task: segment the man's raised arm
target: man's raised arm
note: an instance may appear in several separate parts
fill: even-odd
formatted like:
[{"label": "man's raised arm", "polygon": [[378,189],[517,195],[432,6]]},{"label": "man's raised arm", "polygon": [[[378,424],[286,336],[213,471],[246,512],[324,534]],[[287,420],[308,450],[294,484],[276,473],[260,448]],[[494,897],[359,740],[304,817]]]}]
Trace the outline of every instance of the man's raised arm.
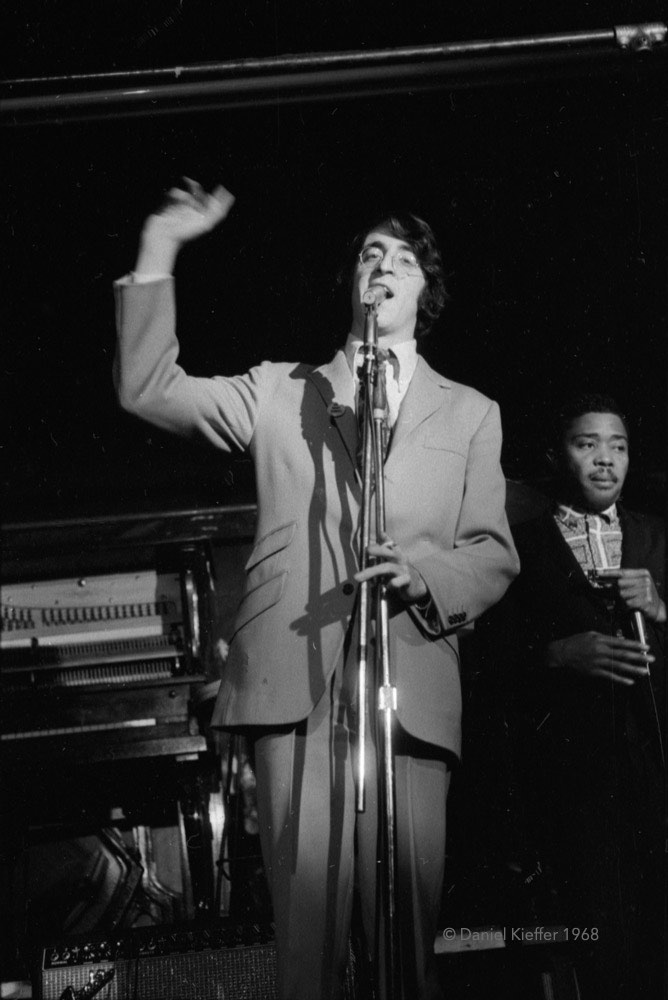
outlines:
[{"label": "man's raised arm", "polygon": [[178,253],[182,246],[215,228],[228,213],[235,199],[222,185],[209,194],[193,181],[187,180],[185,188],[173,188],[159,210],[148,217],[142,231],[136,271],[115,283],[118,340],[114,366],[114,380],[119,402],[123,409],[163,429],[184,436],[201,436],[217,447],[225,450],[246,448],[254,429],[256,374],[233,378],[196,378],[187,374],[178,363],[179,345],[176,335],[176,309],[171,274]]}]

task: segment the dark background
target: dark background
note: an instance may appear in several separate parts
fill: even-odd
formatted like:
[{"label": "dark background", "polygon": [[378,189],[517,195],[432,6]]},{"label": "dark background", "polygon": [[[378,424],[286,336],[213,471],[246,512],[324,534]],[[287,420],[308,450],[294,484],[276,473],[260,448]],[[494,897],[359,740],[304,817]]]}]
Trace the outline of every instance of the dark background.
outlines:
[{"label": "dark background", "polygon": [[[3,355],[3,520],[10,522],[231,504],[253,498],[250,464],[174,440],[119,412],[110,382],[114,340],[112,281],[132,268],[142,219],[183,173],[210,185],[221,179],[238,197],[233,213],[217,232],[183,251],[177,269],[182,362],[193,374],[236,373],[263,359],[325,362],[347,333],[347,302],[333,282],[346,241],[364,220],[390,205],[410,208],[431,221],[452,272],[452,302],[423,348],[429,362],[450,377],[474,385],[500,402],[505,428],[504,465],[508,478],[541,484],[544,429],[557,400],[580,387],[614,393],[628,414],[632,430],[632,470],[626,498],[643,508],[662,511],[665,492],[666,291],[668,67],[665,51],[620,57],[601,70],[595,55],[573,69],[546,66],[501,75],[491,72],[430,89],[352,97],[344,92],[327,99],[128,118],[17,124],[10,115],[2,118],[5,259],[2,301]],[[95,4],[33,1],[3,12],[6,78],[115,71],[297,52],[334,51],[601,28],[661,18],[657,3],[596,3],[455,5],[431,3],[320,3],[110,2]]]},{"label": "dark background", "polygon": [[[504,466],[508,479],[543,488],[545,428],[559,399],[583,387],[615,394],[630,417],[632,466],[625,498],[639,508],[662,512],[665,504],[668,176],[668,63],[665,49],[655,52],[561,62],[538,57],[529,65],[496,71],[491,61],[428,89],[388,84],[372,97],[341,91],[318,100],[268,100],[261,104],[164,114],[72,120],[67,113],[36,125],[0,110],[2,173],[2,518],[5,524],[229,506],[254,499],[249,461],[182,443],[120,412],[110,380],[114,343],[113,280],[132,269],[142,220],[184,173],[210,186],[220,180],[238,196],[233,212],[218,231],[182,252],[176,272],[183,364],[195,374],[237,373],[264,359],[326,362],[348,332],[348,304],[334,280],[347,239],[364,221],[391,206],[408,207],[433,223],[451,274],[452,301],[422,349],[431,363],[451,378],[473,385],[500,401],[505,429]],[[45,76],[117,72],[296,53],[354,50],[595,29],[666,18],[658,0],[562,0],[552,5],[513,0],[458,4],[434,0],[255,0],[87,0],[23,0],[0,11],[4,77],[0,97],[92,87],[91,81],[48,82]],[[467,775],[454,789],[447,892],[449,921],[521,923],[535,888],[524,868],[508,869],[519,836],[498,703],[489,711],[473,699],[475,675],[466,695],[469,753]],[[79,563],[77,533],[26,529],[33,564],[43,558],[42,539],[54,535],[57,562]],[[237,601],[237,578],[225,563],[218,585],[230,607]],[[490,965],[493,988],[503,996],[503,980]],[[147,519],[167,536],[169,519]],[[10,81],[37,77],[31,86]]]}]

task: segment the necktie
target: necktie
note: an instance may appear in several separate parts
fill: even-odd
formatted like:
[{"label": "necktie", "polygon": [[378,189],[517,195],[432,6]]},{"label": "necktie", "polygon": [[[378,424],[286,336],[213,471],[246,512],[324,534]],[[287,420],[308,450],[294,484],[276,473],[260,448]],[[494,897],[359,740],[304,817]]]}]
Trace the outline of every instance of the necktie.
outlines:
[{"label": "necktie", "polygon": [[382,349],[382,355],[379,350],[379,356],[383,357],[385,364],[384,368],[388,417],[388,423],[390,430],[393,428],[398,416],[400,402],[399,393],[399,360],[393,351]]}]

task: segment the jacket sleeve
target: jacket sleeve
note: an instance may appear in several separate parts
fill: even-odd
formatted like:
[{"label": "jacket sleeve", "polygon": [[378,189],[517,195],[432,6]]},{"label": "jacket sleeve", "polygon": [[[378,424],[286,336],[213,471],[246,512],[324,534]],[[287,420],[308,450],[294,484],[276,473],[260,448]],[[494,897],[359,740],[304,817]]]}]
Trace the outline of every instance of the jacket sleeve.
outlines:
[{"label": "jacket sleeve", "polygon": [[497,403],[491,402],[470,440],[466,466],[464,490],[456,528],[453,548],[439,550],[418,559],[415,564],[426,583],[445,631],[459,628],[473,621],[500,599],[519,570],[519,561],[508,524],[505,507],[506,485],[500,462],[502,436],[499,409]]},{"label": "jacket sleeve", "polygon": [[114,363],[114,381],[119,402],[123,409],[162,429],[184,436],[199,436],[224,451],[248,448],[259,416],[262,383],[268,378],[272,366],[266,363],[241,376],[205,378],[189,376],[178,363],[179,345],[175,333],[176,321],[173,278],[141,284],[115,283],[117,347]]}]

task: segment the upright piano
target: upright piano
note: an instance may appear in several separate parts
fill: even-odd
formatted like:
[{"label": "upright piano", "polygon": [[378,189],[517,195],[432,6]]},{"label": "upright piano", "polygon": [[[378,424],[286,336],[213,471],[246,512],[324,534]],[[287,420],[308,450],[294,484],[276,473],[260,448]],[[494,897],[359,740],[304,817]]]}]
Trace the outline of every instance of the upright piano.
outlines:
[{"label": "upright piano", "polygon": [[0,623],[0,748],[1,754],[0,965],[19,971],[28,947],[64,934],[115,933],[141,926],[169,924],[225,913],[225,885],[220,883],[226,811],[220,749],[208,727],[255,525],[254,504],[228,507],[42,523],[4,525]]},{"label": "upright piano", "polygon": [[223,636],[213,547],[228,542],[236,551],[252,533],[253,507],[241,507],[71,522],[5,526],[3,533],[3,572],[0,623],[0,740],[6,761],[45,763],[57,755],[60,760],[104,761],[167,755],[179,757],[205,752],[207,746],[193,709],[193,698],[215,686],[219,665],[216,644]]}]

